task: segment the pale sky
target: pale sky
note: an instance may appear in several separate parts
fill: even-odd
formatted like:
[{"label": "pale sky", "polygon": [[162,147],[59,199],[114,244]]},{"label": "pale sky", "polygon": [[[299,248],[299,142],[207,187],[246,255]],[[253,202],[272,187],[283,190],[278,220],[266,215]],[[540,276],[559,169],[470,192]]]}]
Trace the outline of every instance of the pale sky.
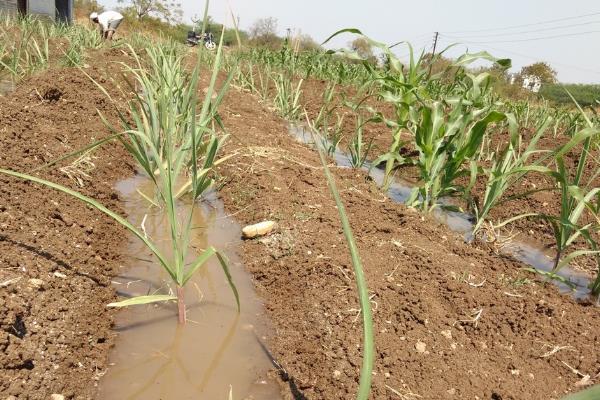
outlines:
[{"label": "pale sky", "polygon": [[[209,14],[217,21],[232,25],[228,5],[240,19],[240,27],[245,30],[259,17],[275,17],[279,22],[279,34],[284,35],[287,28],[299,30],[320,42],[339,29],[350,27],[358,28],[373,39],[389,44],[408,39],[416,48],[431,47],[435,30],[440,33],[438,50],[450,44],[460,42],[465,43],[448,54],[455,56],[463,52],[467,46],[471,52],[487,50],[495,56],[513,59],[513,71],[518,71],[522,66],[538,61],[547,61],[557,70],[559,81],[578,83],[600,83],[600,0],[419,0],[415,1],[389,0],[305,0],[301,1],[269,0],[211,0]],[[203,14],[204,0],[180,0],[184,11],[184,21],[189,23],[192,16]],[[348,36],[333,43],[333,47],[345,46],[352,36]],[[99,0],[107,7],[117,4],[115,0]],[[396,53],[401,56],[407,52],[399,48]]]}]

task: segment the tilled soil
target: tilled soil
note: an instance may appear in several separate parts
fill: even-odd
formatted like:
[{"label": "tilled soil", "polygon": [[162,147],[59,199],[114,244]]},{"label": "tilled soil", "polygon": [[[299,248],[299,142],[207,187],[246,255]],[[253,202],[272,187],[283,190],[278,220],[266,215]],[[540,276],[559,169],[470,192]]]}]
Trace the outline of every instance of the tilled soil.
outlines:
[{"label": "tilled soil", "polygon": [[[560,193],[555,188],[555,182],[548,176],[538,173],[529,173],[518,184],[511,187],[506,191],[504,198],[509,200],[491,210],[488,220],[496,224],[522,214],[535,212],[555,216],[560,215],[561,203]],[[555,240],[551,225],[540,218],[522,218],[513,222],[498,232],[502,236],[515,238],[527,242],[533,242],[550,249],[555,249]],[[391,130],[382,123],[369,123],[364,128],[363,134],[365,143],[373,142],[369,157],[372,161],[386,152],[392,143]],[[303,82],[302,101],[312,119],[317,116],[323,104],[323,94],[328,84],[326,81],[310,79]],[[541,138],[537,146],[538,149],[553,150],[568,142],[569,138],[562,134],[554,136],[551,125]],[[597,169],[598,151],[594,150],[591,155],[583,172],[583,182],[591,188],[600,185],[600,176],[590,182]],[[348,113],[348,108],[340,105],[340,97],[356,102],[361,99],[357,97],[355,88],[337,85],[336,89],[337,93],[333,105],[337,105],[336,114]],[[420,178],[417,166],[405,165],[397,169],[394,174],[401,179],[410,182],[417,182]],[[589,272],[595,276],[598,266],[593,258],[580,257],[571,262],[572,267]],[[343,136],[340,144],[345,149],[355,134],[355,122],[351,116],[344,119]],[[581,144],[567,154],[564,160],[567,169],[574,177],[582,148]],[[509,132],[494,132],[490,133],[490,149],[503,149],[509,141]],[[369,106],[389,117],[393,115],[392,104],[379,100],[374,96],[365,101]],[[486,188],[487,179],[485,175],[480,174],[472,191],[473,198],[481,206]],[[401,150],[402,155],[416,156],[410,134],[406,133],[404,139],[406,143]],[[533,128],[521,129],[523,146],[527,145],[535,133]],[[472,205],[462,199],[456,198],[454,202],[468,212],[472,212]],[[578,249],[587,245],[582,238],[574,244]],[[582,225],[592,222],[585,214],[581,221]],[[468,178],[466,177],[458,182],[468,186]],[[481,166],[490,167],[491,162],[483,162]],[[591,232],[596,239],[600,240],[598,233]]]},{"label": "tilled soil", "polygon": [[[494,249],[474,248],[443,226],[385,198],[363,173],[345,169],[333,168],[363,260],[374,312],[376,351],[372,399],[447,399],[556,399],[581,387],[582,375],[589,375],[592,383],[600,378],[600,355],[596,350],[600,340],[600,309],[590,304],[578,304],[569,297],[558,293],[554,285],[541,283],[535,275],[522,271],[523,265],[496,254]],[[278,231],[262,239],[245,241],[242,256],[256,283],[275,328],[270,347],[282,369],[286,399],[329,399],[352,398],[356,390],[361,357],[361,323],[352,269],[338,216],[316,154],[287,135],[287,125],[247,93],[231,91],[221,112],[232,137],[226,151],[238,154],[221,169],[224,179],[222,197],[229,209],[244,224],[270,219],[278,222]]]},{"label": "tilled soil", "polygon": [[[60,394],[69,399],[88,399],[93,397],[97,381],[105,370],[108,351],[113,342],[112,315],[104,306],[115,297],[110,282],[121,260],[120,247],[127,234],[109,218],[69,196],[41,186],[0,175],[0,398],[47,399],[53,394]],[[28,173],[33,169],[83,147],[105,136],[107,132],[96,110],[100,111],[114,121],[113,109],[105,97],[89,79],[76,69],[53,69],[40,74],[19,85],[16,91],[0,98],[0,167]],[[34,174],[81,192],[98,200],[113,210],[121,211],[120,201],[113,187],[116,181],[130,174],[132,169],[123,150],[114,143],[92,152],[74,169],[60,170],[74,160],[50,167]],[[85,71],[111,89],[107,79],[104,60],[111,57],[108,50],[91,69]]]},{"label": "tilled soil", "polygon": [[[522,265],[495,254],[494,249],[473,248],[443,226],[385,198],[362,172],[333,168],[363,259],[374,312],[376,352],[372,399],[556,399],[585,382],[598,383],[600,372],[599,308],[589,304],[579,304],[521,269]],[[279,366],[286,399],[351,399],[356,391],[361,357],[362,328],[351,265],[336,211],[315,152],[289,138],[286,124],[251,95],[231,89],[220,112],[231,136],[224,152],[236,155],[221,166],[222,197],[231,213],[244,224],[272,218],[279,224],[274,234],[244,243],[242,258],[253,277],[275,331],[268,345]],[[53,392],[71,399],[93,398],[96,384],[106,367],[106,357],[114,339],[111,314],[104,305],[115,297],[109,282],[119,264],[126,233],[106,217],[57,192],[0,175],[0,349],[0,398],[47,399]],[[107,135],[95,109],[114,119],[111,105],[93,84],[76,69],[50,70],[19,86],[16,92],[0,100],[0,167],[27,171]],[[113,183],[134,171],[121,147],[109,145],[92,153],[90,179],[80,174],[70,177],[57,166],[43,170],[39,175],[84,192],[115,210],[122,211]],[[100,66],[86,70],[119,98],[106,77],[106,61],[122,57],[113,51],[97,54]],[[75,183],[77,177],[83,180],[83,188]]]}]

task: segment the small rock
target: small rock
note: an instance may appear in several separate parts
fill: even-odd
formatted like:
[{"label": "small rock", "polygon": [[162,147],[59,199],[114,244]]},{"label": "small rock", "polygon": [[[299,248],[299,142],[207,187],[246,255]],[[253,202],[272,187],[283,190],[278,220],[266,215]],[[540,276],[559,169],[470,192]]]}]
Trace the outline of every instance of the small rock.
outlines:
[{"label": "small rock", "polygon": [[452,389],[447,390],[447,393],[450,395],[455,395],[456,393],[456,389],[454,388],[450,388]]},{"label": "small rock", "polygon": [[274,221],[265,221],[252,225],[247,226],[242,229],[243,237],[248,239],[249,238],[253,238],[259,236],[263,236],[270,233],[274,229],[276,225]]},{"label": "small rock", "polygon": [[418,353],[425,353],[426,349],[426,343],[419,341],[415,344],[415,348]]},{"label": "small rock", "polygon": [[65,400],[65,397],[63,395],[59,394],[51,394],[50,399],[53,400]]},{"label": "small rock", "polygon": [[53,277],[54,275],[55,277],[64,279],[68,277],[64,274],[57,271],[53,273]]},{"label": "small rock", "polygon": [[34,278],[28,280],[29,284],[34,287],[39,289],[43,287],[44,283],[44,281],[40,279]]},{"label": "small rock", "polygon": [[452,334],[450,330],[444,330],[440,332],[441,334],[441,335],[450,340],[452,340]]},{"label": "small rock", "polygon": [[338,370],[334,370],[333,375],[333,376],[335,379],[339,379],[341,375],[341,372]]}]

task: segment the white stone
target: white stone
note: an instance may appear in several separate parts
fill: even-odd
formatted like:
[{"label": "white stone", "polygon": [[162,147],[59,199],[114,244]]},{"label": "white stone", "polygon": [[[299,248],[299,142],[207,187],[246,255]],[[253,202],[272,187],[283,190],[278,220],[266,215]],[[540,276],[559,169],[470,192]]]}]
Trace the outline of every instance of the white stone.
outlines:
[{"label": "white stone", "polygon": [[259,223],[247,226],[242,229],[243,237],[246,238],[253,238],[258,236],[262,236],[270,233],[275,227],[276,223],[273,221],[264,221]]}]

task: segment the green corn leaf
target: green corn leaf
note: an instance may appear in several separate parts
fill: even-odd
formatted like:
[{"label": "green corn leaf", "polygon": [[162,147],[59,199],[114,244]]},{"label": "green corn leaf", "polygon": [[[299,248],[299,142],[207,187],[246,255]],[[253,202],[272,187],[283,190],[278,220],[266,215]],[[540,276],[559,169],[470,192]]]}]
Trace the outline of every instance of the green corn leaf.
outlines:
[{"label": "green corn leaf", "polygon": [[577,250],[570,253],[559,262],[555,268],[555,270],[558,270],[569,264],[572,260],[576,258],[581,256],[594,255],[600,254],[600,250]]},{"label": "green corn leaf", "polygon": [[173,279],[176,277],[175,272],[155,245],[141,232],[125,219],[116,213],[110,210],[100,203],[95,200],[81,194],[75,191],[58,184],[33,176],[16,172],[10,170],[0,169],[0,173],[40,184],[60,191],[78,199],[86,203],[107,215],[131,232],[140,239],[157,258],[161,264]]},{"label": "green corn leaf", "polygon": [[546,271],[534,268],[522,268],[523,270],[537,274],[551,280],[555,280],[560,282],[568,286],[569,288],[573,289],[577,286],[572,282],[570,281],[566,278],[557,274],[556,272],[550,271]]},{"label": "green corn leaf", "polygon": [[191,265],[185,273],[184,278],[183,276],[182,286],[186,284],[196,271],[201,267],[214,255],[216,255],[222,269],[228,281],[228,283],[234,295],[236,301],[238,313],[240,309],[240,305],[239,294],[231,276],[228,263],[225,257],[214,248],[215,247],[210,246],[202,252],[202,253]]},{"label": "green corn leaf", "polygon": [[[328,186],[337,206],[344,234],[350,253],[356,279],[356,282],[363,321],[363,358],[360,376],[359,387],[356,400],[367,400],[370,393],[372,376],[372,372],[374,361],[374,348],[373,325],[371,307],[367,285],[361,260],[343,202],[342,201],[334,179],[329,170],[324,153],[320,146],[316,146],[324,171],[328,184]],[[314,127],[311,127],[311,132],[315,141],[314,134]]]},{"label": "green corn leaf", "polygon": [[177,300],[177,296],[165,295],[149,295],[145,296],[139,296],[135,297],[125,300],[111,303],[107,304],[107,307],[113,307],[117,308],[130,306],[135,305],[140,305],[166,301]]},{"label": "green corn leaf", "polygon": [[562,400],[596,400],[600,399],[600,385],[595,385],[593,387],[583,391],[574,394],[568,395],[569,396],[563,398]]}]

